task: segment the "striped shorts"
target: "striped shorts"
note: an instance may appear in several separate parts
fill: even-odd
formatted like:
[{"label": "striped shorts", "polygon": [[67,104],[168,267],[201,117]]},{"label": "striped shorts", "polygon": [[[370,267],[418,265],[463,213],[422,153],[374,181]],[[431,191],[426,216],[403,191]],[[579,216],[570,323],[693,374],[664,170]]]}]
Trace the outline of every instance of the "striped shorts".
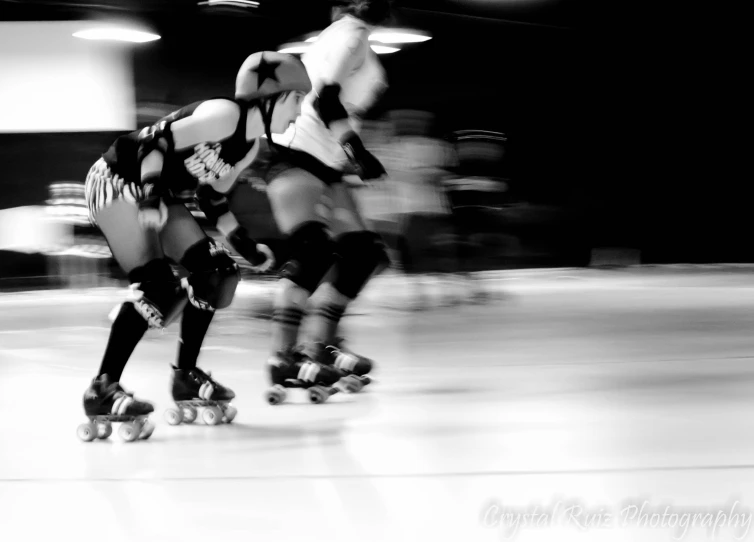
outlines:
[{"label": "striped shorts", "polygon": [[95,217],[97,213],[117,200],[123,200],[127,202],[136,204],[149,195],[141,186],[125,180],[113,172],[104,159],[100,158],[90,169],[87,175],[85,183],[85,198],[88,209],[90,222],[96,226]]}]

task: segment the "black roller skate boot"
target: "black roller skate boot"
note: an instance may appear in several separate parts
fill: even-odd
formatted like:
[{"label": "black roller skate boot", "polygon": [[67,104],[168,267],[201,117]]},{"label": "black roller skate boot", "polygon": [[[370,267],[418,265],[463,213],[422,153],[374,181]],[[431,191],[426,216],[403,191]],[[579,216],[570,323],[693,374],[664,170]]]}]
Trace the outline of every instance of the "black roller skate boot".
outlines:
[{"label": "black roller skate boot", "polygon": [[169,409],[165,413],[166,421],[171,425],[177,425],[181,423],[192,423],[197,419],[200,410],[203,422],[208,425],[218,425],[224,422],[229,424],[236,417],[237,409],[229,403],[236,396],[233,391],[212,379],[210,374],[196,368],[186,371],[173,367],[172,396],[178,407]]},{"label": "black roller skate boot", "polygon": [[77,432],[79,438],[88,443],[96,438],[107,439],[112,433],[112,422],[120,422],[119,435],[125,442],[132,442],[138,439],[148,439],[152,434],[156,426],[147,418],[154,410],[152,404],[134,398],[132,393],[126,392],[118,382],[110,382],[108,375],[103,375],[94,379],[84,395],[83,400],[85,415],[89,418],[89,422],[79,425]]},{"label": "black roller skate boot", "polygon": [[266,398],[269,404],[274,405],[282,403],[286,397],[286,388],[299,388],[308,390],[310,402],[317,404],[324,403],[331,396],[340,390],[333,386],[338,382],[341,376],[339,372],[331,367],[314,362],[299,349],[290,351],[277,353],[268,359],[268,367],[272,386],[266,393]]},{"label": "black roller skate boot", "polygon": [[349,393],[355,393],[361,391],[364,387],[372,382],[371,378],[367,375],[373,370],[374,362],[370,359],[352,352],[344,348],[342,338],[336,338],[330,346],[322,343],[316,343],[311,346],[311,356],[315,361],[335,368],[341,375],[340,385]]}]

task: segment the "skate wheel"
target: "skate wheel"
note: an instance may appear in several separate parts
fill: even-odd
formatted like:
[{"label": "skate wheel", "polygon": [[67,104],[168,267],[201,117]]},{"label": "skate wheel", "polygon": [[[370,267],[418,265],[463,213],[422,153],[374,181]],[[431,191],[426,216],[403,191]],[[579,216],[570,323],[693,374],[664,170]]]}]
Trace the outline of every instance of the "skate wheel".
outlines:
[{"label": "skate wheel", "polygon": [[230,423],[233,421],[237,414],[237,410],[236,408],[232,406],[228,406],[225,410],[224,415],[224,420],[226,423]]},{"label": "skate wheel", "polygon": [[146,421],[143,426],[140,437],[142,440],[146,440],[150,438],[153,433],[155,428],[155,424],[150,421]]},{"label": "skate wheel", "polygon": [[368,385],[372,383],[372,379],[368,376],[365,375],[365,376],[360,377],[360,380],[363,386],[361,387]]},{"label": "skate wheel", "polygon": [[343,381],[343,387],[347,393],[358,393],[363,388],[363,384],[361,380],[352,376],[347,376]]},{"label": "skate wheel", "polygon": [[126,442],[132,442],[136,440],[141,433],[141,428],[140,424],[133,422],[126,422],[122,423],[119,429],[119,434],[120,438]]},{"label": "skate wheel", "polygon": [[217,425],[222,423],[222,419],[223,415],[221,410],[218,407],[212,406],[205,408],[202,412],[202,418],[205,424],[210,425]]},{"label": "skate wheel", "polygon": [[265,396],[268,404],[273,405],[277,405],[283,402],[286,397],[286,393],[284,389],[276,388],[272,388],[266,392]]},{"label": "skate wheel", "polygon": [[314,404],[320,404],[325,402],[330,395],[322,388],[318,386],[310,388],[309,395],[310,401]]},{"label": "skate wheel", "polygon": [[196,409],[191,406],[182,406],[182,412],[183,416],[182,421],[184,423],[189,423],[187,424],[193,423],[196,419],[198,414]]},{"label": "skate wheel", "polygon": [[80,439],[85,442],[90,442],[95,439],[98,433],[96,428],[94,424],[90,422],[84,423],[78,426],[77,430],[77,434]]},{"label": "skate wheel", "polygon": [[165,418],[169,425],[179,425],[183,420],[183,414],[182,410],[174,409],[168,409],[165,413]]},{"label": "skate wheel", "polygon": [[112,425],[109,421],[107,422],[103,422],[97,425],[97,438],[104,440],[105,439],[109,438],[112,433]]}]

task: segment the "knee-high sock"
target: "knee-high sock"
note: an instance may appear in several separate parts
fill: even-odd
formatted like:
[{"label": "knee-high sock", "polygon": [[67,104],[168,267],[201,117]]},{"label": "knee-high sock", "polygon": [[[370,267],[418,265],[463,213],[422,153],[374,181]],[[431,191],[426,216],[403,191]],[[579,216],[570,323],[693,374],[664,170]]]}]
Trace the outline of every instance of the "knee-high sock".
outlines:
[{"label": "knee-high sock", "polygon": [[330,282],[323,282],[311,298],[310,339],[312,343],[321,343],[327,346],[333,344],[342,317],[351,299],[342,294]]},{"label": "knee-high sock", "polygon": [[107,374],[112,382],[119,382],[127,362],[148,328],[148,324],[137,311],[132,303],[127,302],[122,305],[118,314],[112,325],[109,340],[101,364],[98,376]]},{"label": "knee-high sock", "polygon": [[287,279],[280,279],[279,284],[279,289],[276,295],[273,313],[272,336],[272,353],[291,350],[297,345],[300,326],[304,316],[307,301],[310,295],[308,291]]},{"label": "knee-high sock", "polygon": [[188,303],[185,308],[182,316],[180,341],[178,351],[177,365],[179,369],[186,370],[190,370],[196,367],[199,354],[205,337],[214,316],[214,311],[208,311],[199,309],[190,303]]}]

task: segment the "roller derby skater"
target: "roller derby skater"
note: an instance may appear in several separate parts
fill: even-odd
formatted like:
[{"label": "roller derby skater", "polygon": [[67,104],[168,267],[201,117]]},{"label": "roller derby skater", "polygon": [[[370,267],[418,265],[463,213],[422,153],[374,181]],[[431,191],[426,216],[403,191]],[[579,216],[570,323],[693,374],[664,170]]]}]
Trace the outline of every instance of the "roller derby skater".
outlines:
[{"label": "roller derby skater", "polygon": [[170,425],[177,425],[181,423],[193,423],[199,415],[206,425],[215,425],[232,422],[236,415],[237,411],[230,403],[235,396],[233,391],[213,380],[209,374],[196,367],[189,370],[173,367],[172,397],[177,406],[166,411],[165,417]]},{"label": "roller derby skater", "polygon": [[[284,132],[300,113],[301,101],[312,86],[302,62],[290,55],[266,51],[249,56],[237,73],[235,99],[211,99],[186,106],[148,128],[120,137],[90,170],[84,187],[91,221],[102,231],[117,262],[128,276],[133,296],[121,306],[112,324],[110,336],[100,369],[84,397],[85,413],[90,419],[89,427],[78,434],[85,439],[109,436],[108,430],[90,425],[105,414],[136,418],[128,423],[141,422],[154,410],[151,405],[124,392],[119,383],[126,364],[148,328],[164,329],[181,315],[180,341],[171,390],[178,409],[167,413],[169,422],[194,421],[200,412],[204,422],[231,421],[237,412],[228,404],[235,394],[197,367],[197,359],[216,310],[230,305],[240,278],[239,268],[226,249],[204,233],[184,203],[194,199],[231,246],[258,271],[264,272],[275,264],[271,249],[255,242],[230,213],[226,196],[233,187],[238,176],[257,156],[261,136]],[[188,275],[181,280],[175,266],[181,266]]]},{"label": "roller derby skater", "polygon": [[104,374],[94,379],[91,385],[84,395],[84,409],[89,421],[80,425],[78,429],[78,435],[84,442],[90,442],[96,438],[106,439],[112,434],[112,422],[120,422],[119,434],[124,441],[129,442],[139,439],[148,439],[154,431],[154,423],[148,420],[148,416],[154,411],[153,406],[149,403],[135,399],[132,394],[127,393],[118,382],[110,382],[108,375]]},{"label": "roller derby skater", "polygon": [[342,385],[346,392],[355,393],[361,391],[363,387],[371,383],[371,379],[368,375],[372,370],[374,362],[370,359],[352,352],[345,347],[343,337],[332,337],[328,344],[324,342],[312,342],[309,346],[310,356],[319,362],[337,369],[341,377]]},{"label": "roller derby skater", "polygon": [[271,405],[276,405],[285,401],[287,396],[287,389],[294,388],[300,388],[308,391],[310,401],[315,404],[324,403],[331,396],[341,390],[336,386],[342,375],[331,367],[313,361],[300,350],[292,349],[277,351],[268,359],[269,376],[271,383],[271,387],[266,393],[267,402]]},{"label": "roller derby skater", "polygon": [[[314,88],[305,98],[301,115],[286,133],[272,138],[274,143],[262,151],[266,154],[251,168],[267,182],[267,192],[278,227],[286,237],[290,259],[283,267],[274,306],[272,350],[270,360],[270,378],[275,386],[270,394],[281,389],[276,383],[279,367],[286,367],[293,373],[300,363],[314,363],[321,367],[318,374],[325,388],[335,373],[339,376],[339,386],[346,391],[357,391],[370,380],[365,376],[373,367],[372,361],[345,350],[335,336],[339,322],[350,302],[357,297],[370,278],[388,266],[389,260],[385,247],[378,234],[368,230],[343,177],[357,174],[364,181],[380,179],[386,172],[381,163],[366,149],[358,135],[358,118],[372,106],[387,86],[384,71],[369,44],[369,36],[375,25],[385,22],[390,16],[389,2],[385,0],[340,1],[333,11],[333,22],[308,49],[303,58]],[[312,337],[299,345],[299,329],[308,305],[311,309]]]}]

